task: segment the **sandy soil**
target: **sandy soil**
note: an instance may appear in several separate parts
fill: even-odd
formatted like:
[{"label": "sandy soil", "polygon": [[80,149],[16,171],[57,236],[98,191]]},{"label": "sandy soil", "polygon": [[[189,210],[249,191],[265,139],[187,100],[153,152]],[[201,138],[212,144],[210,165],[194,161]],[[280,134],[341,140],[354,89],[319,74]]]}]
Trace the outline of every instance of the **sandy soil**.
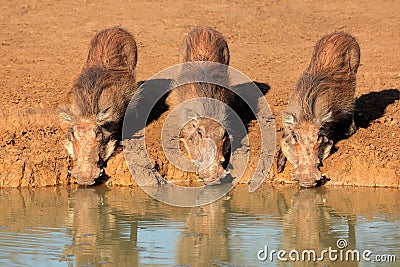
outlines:
[{"label": "sandy soil", "polygon": [[[280,114],[287,103],[289,92],[310,60],[312,49],[316,41],[324,35],[337,30],[347,31],[358,39],[361,49],[361,64],[358,74],[356,94],[358,98],[356,120],[359,129],[354,135],[337,143],[337,149],[324,163],[324,171],[330,180],[326,185],[352,185],[400,187],[400,54],[397,50],[400,42],[400,5],[395,1],[294,1],[204,1],[189,4],[184,1],[178,0],[172,5],[164,1],[83,1],[54,2],[33,0],[24,2],[6,2],[0,6],[0,86],[1,90],[0,101],[0,187],[43,186],[75,182],[68,175],[67,170],[71,164],[62,143],[65,133],[59,123],[57,106],[65,101],[66,95],[84,62],[89,42],[96,32],[106,27],[121,26],[133,33],[138,43],[139,59],[137,69],[138,81],[144,81],[161,70],[178,62],[178,48],[184,34],[197,25],[210,25],[222,32],[228,41],[231,53],[231,66],[243,72],[252,79],[268,89],[265,96],[276,118],[277,144],[281,136]],[[109,162],[106,171],[110,178],[107,184],[130,185],[134,183],[125,163],[123,153],[117,153]],[[173,169],[160,152],[155,134],[155,140],[149,140],[153,160],[158,162],[160,172],[168,179],[185,180],[187,175]],[[247,180],[256,163],[260,145],[255,120],[248,123],[251,142],[251,161],[243,181]],[[289,164],[283,173],[277,175],[274,169],[268,176],[269,181],[291,183],[291,168]],[[158,133],[165,117],[166,112],[146,127],[149,132]]]}]

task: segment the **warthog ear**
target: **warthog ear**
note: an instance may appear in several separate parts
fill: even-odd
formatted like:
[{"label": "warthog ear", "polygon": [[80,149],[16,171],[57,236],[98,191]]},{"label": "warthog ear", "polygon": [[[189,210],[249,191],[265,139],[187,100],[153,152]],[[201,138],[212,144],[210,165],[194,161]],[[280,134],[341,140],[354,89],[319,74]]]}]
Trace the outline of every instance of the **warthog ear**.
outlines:
[{"label": "warthog ear", "polygon": [[333,145],[333,141],[328,138],[325,135],[323,138],[322,144],[319,150],[319,159],[322,160],[323,160],[329,156]]},{"label": "warthog ear", "polygon": [[72,118],[71,117],[67,112],[63,111],[61,111],[60,114],[61,119],[64,121],[68,122],[72,122]]},{"label": "warthog ear", "polygon": [[283,111],[282,114],[282,121],[284,128],[292,129],[294,125],[297,121],[293,114],[285,111]]},{"label": "warthog ear", "polygon": [[349,66],[350,70],[353,75],[357,74],[358,66],[359,68],[360,58],[360,49],[356,41],[356,45],[349,50],[348,55]]},{"label": "warthog ear", "polygon": [[198,129],[198,133],[200,136],[201,137],[205,137],[207,135],[207,131],[205,127],[203,126],[199,126]]},{"label": "warthog ear", "polygon": [[117,140],[110,140],[107,144],[105,150],[104,160],[103,158],[104,162],[105,161],[109,159],[115,150],[116,144],[117,144]]},{"label": "warthog ear", "polygon": [[66,107],[65,106],[61,106],[59,109],[60,113],[59,114],[61,119],[65,122],[67,122],[72,123],[74,120],[73,115],[72,115],[70,110]]},{"label": "warthog ear", "polygon": [[106,123],[115,121],[114,114],[112,107],[108,107],[99,112],[97,116],[97,120],[99,125],[104,125]]},{"label": "warthog ear", "polygon": [[225,130],[224,126],[220,126],[222,127],[219,127],[219,133],[218,131],[219,136],[224,137],[226,132],[226,128]]},{"label": "warthog ear", "polygon": [[[188,108],[184,108],[182,113],[180,114],[180,118],[179,118],[181,126],[186,128],[186,131],[193,131],[191,130],[198,127],[198,119],[200,116],[193,110]],[[185,127],[186,124],[188,124],[189,125]],[[191,125],[191,127],[187,127],[190,125]]]},{"label": "warthog ear", "polygon": [[198,119],[200,116],[195,110],[186,108],[184,112],[185,114],[185,118],[188,119]]},{"label": "warthog ear", "polygon": [[69,155],[73,158],[75,157],[74,152],[73,143],[69,140],[65,140],[63,143],[63,144],[67,151]]},{"label": "warthog ear", "polygon": [[276,160],[276,168],[278,173],[280,173],[284,170],[286,163],[287,159],[283,152],[281,148],[280,147],[277,153]]},{"label": "warthog ear", "polygon": [[318,120],[319,125],[324,125],[324,124],[332,122],[333,118],[332,117],[332,111],[329,111],[323,114],[322,115]]}]

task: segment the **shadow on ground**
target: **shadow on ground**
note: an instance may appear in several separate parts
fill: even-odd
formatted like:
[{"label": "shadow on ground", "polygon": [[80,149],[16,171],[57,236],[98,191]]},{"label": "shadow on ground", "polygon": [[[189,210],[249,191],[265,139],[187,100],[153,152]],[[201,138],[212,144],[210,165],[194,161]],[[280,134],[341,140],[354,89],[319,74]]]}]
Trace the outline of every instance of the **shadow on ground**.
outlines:
[{"label": "shadow on ground", "polygon": [[378,92],[372,92],[363,95],[356,99],[355,121],[357,128],[367,128],[371,121],[375,120],[383,116],[385,111],[386,107],[392,104],[397,100],[400,100],[400,91],[397,89],[388,89]]}]

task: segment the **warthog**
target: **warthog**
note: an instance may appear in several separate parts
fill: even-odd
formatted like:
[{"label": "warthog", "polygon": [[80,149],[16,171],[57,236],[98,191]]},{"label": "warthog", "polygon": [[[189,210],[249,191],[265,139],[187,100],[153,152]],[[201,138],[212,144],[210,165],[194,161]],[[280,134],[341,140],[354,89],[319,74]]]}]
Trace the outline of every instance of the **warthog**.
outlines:
[{"label": "warthog", "polygon": [[282,171],[287,158],[294,167],[294,178],[303,187],[311,187],[316,186],[321,177],[320,167],[323,159],[329,156],[333,143],[332,138],[335,134],[336,125],[352,121],[347,134],[350,135],[355,132],[354,115],[354,100],[356,81],[356,75],[360,59],[360,48],[355,38],[346,33],[337,32],[324,36],[316,45],[309,66],[298,82],[291,95],[287,108],[282,114],[282,120],[284,132],[281,144],[281,151],[278,152],[277,165],[278,172]]},{"label": "warthog", "polygon": [[[230,149],[230,142],[228,133],[224,126],[220,122],[227,121],[227,111],[225,106],[217,105],[211,100],[217,100],[229,105],[233,98],[233,94],[227,89],[219,85],[202,82],[194,82],[177,87],[170,94],[167,99],[167,103],[171,109],[190,99],[196,99],[193,106],[197,106],[197,109],[187,109],[181,114],[183,119],[186,123],[180,133],[180,140],[189,159],[193,161],[196,166],[200,178],[207,184],[217,181],[226,177],[227,173],[226,168],[228,161]],[[192,30],[184,39],[181,46],[180,55],[180,63],[199,61],[204,64],[198,64],[183,70],[180,78],[200,77],[206,73],[211,73],[214,79],[229,81],[227,66],[223,66],[229,64],[229,51],[227,43],[222,34],[217,31],[207,27],[197,27]],[[215,62],[225,65],[213,66],[207,65],[207,62]]]},{"label": "warthog", "polygon": [[128,104],[136,89],[135,70],[137,59],[137,50],[136,43],[132,35],[124,29],[118,28],[110,28],[97,33],[91,42],[86,62],[80,74],[68,95],[69,104],[64,107],[61,113],[62,120],[68,124],[69,130],[65,146],[73,160],[74,167],[70,172],[72,176],[77,178],[78,183],[82,185],[92,185],[104,173],[103,168],[106,162],[112,154],[121,135],[122,120]]}]

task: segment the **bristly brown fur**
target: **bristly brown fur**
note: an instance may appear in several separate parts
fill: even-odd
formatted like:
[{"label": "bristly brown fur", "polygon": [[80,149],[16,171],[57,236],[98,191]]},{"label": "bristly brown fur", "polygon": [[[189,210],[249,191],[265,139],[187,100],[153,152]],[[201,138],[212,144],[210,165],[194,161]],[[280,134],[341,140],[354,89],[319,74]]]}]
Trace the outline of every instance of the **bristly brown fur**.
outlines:
[{"label": "bristly brown fur", "polygon": [[[185,37],[182,43],[180,51],[180,62],[182,63],[196,61],[201,61],[214,62],[226,65],[229,65],[229,51],[227,42],[221,33],[209,27],[196,27]],[[217,85],[213,84],[198,82],[177,87],[173,90],[167,100],[167,102],[170,107],[174,107],[189,99],[203,97],[216,99],[229,105],[233,99],[233,93],[227,89]],[[226,81],[228,78],[227,68],[222,68],[217,66],[212,70],[214,80],[222,79]],[[201,77],[202,73],[202,69],[197,67],[184,70],[181,75],[187,79],[190,77]],[[224,118],[227,114],[216,114],[212,114],[216,117]],[[208,110],[208,113],[213,113],[224,112],[216,110],[212,111]]]},{"label": "bristly brown fur", "polygon": [[137,47],[133,36],[125,30],[121,28],[115,27],[116,28],[106,29],[98,33],[91,41],[85,67],[96,66],[100,66],[106,69],[113,70],[118,70],[129,71],[134,77],[135,73],[135,69],[137,62]]},{"label": "bristly brown fur", "polygon": [[342,32],[336,32],[325,36],[317,42],[307,72],[314,74],[321,73],[319,72],[327,73],[332,76],[342,79],[356,74],[360,60],[360,48],[355,38],[349,34]]},{"label": "bristly brown fur", "polygon": [[180,53],[180,63],[198,61],[209,61],[229,65],[230,56],[228,46],[226,41],[222,34],[215,30],[209,27],[196,27],[189,33],[183,41],[181,46]]},{"label": "bristly brown fur", "polygon": [[136,85],[133,77],[128,72],[122,71],[105,69],[97,66],[93,66],[84,69],[69,93],[73,108],[73,116],[78,117],[91,117],[95,118],[99,116],[101,112],[109,111],[113,113],[109,119],[118,122],[121,120],[124,115],[127,106],[135,91]]},{"label": "bristly brown fur", "polygon": [[353,113],[354,105],[354,99],[356,80],[356,75],[359,64],[360,54],[360,50],[357,42],[354,37],[346,33],[339,32],[330,34],[318,41],[314,50],[310,64],[305,72],[299,80],[296,87],[292,92],[288,106],[287,112],[295,118],[297,122],[304,121],[311,121],[318,124],[322,127],[324,123],[338,121]]},{"label": "bristly brown fur", "polygon": [[137,59],[137,52],[136,43],[132,35],[128,32],[120,28],[112,28],[101,31],[92,39],[86,63],[81,73],[69,94],[70,99],[72,106],[72,115],[76,117],[96,117],[102,112],[107,111],[113,113],[109,120],[120,121],[125,113],[126,108],[136,89],[135,70]]}]

